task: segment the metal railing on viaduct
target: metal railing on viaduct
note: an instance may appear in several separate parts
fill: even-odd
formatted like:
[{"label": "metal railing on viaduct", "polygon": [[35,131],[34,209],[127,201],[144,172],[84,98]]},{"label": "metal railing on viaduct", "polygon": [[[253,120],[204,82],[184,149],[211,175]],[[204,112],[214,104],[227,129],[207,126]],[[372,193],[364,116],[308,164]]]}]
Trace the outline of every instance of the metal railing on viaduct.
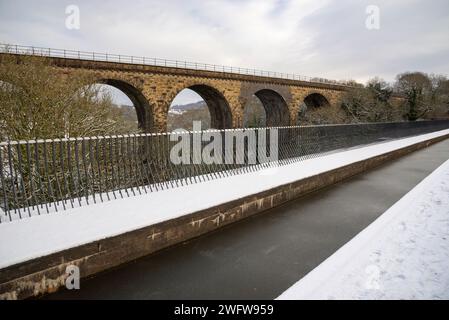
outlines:
[{"label": "metal railing on viaduct", "polygon": [[[321,156],[326,153],[355,146],[442,130],[449,128],[449,120],[432,121],[341,125],[308,126],[215,130],[188,132],[123,135],[117,136],[52,139],[48,140],[8,141],[0,143],[0,222],[13,220],[119,198],[148,193],[184,185],[291,163]],[[205,151],[210,143],[216,143],[213,152]],[[214,161],[207,161],[203,158],[205,153],[213,156]],[[180,155],[183,160],[177,164]]]},{"label": "metal railing on viaduct", "polygon": [[180,68],[205,71],[210,71],[246,75],[275,78],[336,85],[350,87],[354,86],[354,84],[343,81],[332,80],[318,77],[312,77],[289,73],[285,73],[247,68],[235,67],[195,62],[146,57],[105,53],[72,50],[27,46],[11,44],[0,44],[0,53],[49,57],[85,60],[94,61],[124,63],[146,65],[152,66]]}]

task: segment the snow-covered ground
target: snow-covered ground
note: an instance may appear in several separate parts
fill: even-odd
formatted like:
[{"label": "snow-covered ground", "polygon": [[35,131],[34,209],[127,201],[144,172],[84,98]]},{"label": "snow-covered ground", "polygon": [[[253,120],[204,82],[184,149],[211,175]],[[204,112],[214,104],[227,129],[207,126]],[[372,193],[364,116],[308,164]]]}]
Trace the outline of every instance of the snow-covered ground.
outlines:
[{"label": "snow-covered ground", "polygon": [[437,169],[364,230],[280,296],[278,299],[449,299],[449,160]]},{"label": "snow-covered ground", "polygon": [[377,144],[335,153],[320,157],[273,168],[179,187],[123,199],[119,199],[66,210],[0,224],[0,269],[18,263],[73,247],[127,232],[224,203],[324,172],[365,159],[369,158],[436,137],[449,134],[449,129],[436,132]]}]

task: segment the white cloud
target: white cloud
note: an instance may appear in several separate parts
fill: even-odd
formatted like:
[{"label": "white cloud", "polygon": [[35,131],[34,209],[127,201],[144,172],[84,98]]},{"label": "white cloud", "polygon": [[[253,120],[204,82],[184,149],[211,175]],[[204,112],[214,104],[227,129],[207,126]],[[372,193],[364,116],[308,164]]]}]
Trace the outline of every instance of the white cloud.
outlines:
[{"label": "white cloud", "polygon": [[[377,32],[365,29],[366,7],[371,1],[344,0],[340,1],[245,0],[137,1],[43,1],[35,2],[18,0],[8,3],[0,1],[0,40],[4,42],[137,55],[222,64],[338,79],[352,78],[364,80],[377,75],[392,80],[399,71],[419,70],[449,74],[449,64],[447,58],[449,51],[449,4],[447,0],[421,1],[416,0],[376,1],[381,13],[381,28]],[[81,15],[81,30],[67,30],[65,26],[65,7],[70,4],[79,5]]]}]

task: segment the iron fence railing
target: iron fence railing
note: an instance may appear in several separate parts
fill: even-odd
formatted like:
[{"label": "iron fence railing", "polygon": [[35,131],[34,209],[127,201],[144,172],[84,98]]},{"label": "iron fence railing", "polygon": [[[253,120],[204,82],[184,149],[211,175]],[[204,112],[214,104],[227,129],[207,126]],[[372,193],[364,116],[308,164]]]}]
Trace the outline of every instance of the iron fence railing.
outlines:
[{"label": "iron fence railing", "polygon": [[281,165],[316,157],[339,149],[431,132],[449,128],[449,120],[412,122],[318,126],[215,130],[177,133],[157,133],[114,136],[22,141],[9,141],[0,143],[0,200],[1,222],[119,198],[142,194],[261,169],[265,167]]},{"label": "iron fence railing", "polygon": [[75,59],[93,61],[125,63],[165,67],[169,67],[218,72],[267,77],[301,81],[316,83],[322,83],[348,87],[354,86],[353,84],[346,81],[329,80],[324,78],[304,76],[295,74],[260,70],[256,69],[235,67],[195,62],[174,60],[126,55],[81,51],[49,48],[8,44],[0,44],[0,52],[3,53],[38,56]]}]

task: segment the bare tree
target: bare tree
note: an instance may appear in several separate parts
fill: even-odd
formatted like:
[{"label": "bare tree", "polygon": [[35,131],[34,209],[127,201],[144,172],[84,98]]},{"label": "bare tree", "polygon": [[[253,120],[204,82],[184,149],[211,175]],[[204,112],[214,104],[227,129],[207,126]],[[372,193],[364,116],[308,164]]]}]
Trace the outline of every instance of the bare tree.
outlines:
[{"label": "bare tree", "polygon": [[327,105],[316,107],[308,107],[304,102],[300,106],[298,115],[297,124],[300,125],[316,125],[331,124],[344,123],[348,122],[345,114],[343,110],[337,106],[333,106]]},{"label": "bare tree", "polygon": [[431,82],[431,88],[429,100],[432,109],[427,116],[431,118],[449,118],[449,81],[446,76],[440,75],[430,74],[429,78]]},{"label": "bare tree", "polygon": [[421,72],[406,72],[398,75],[395,85],[395,89],[406,97],[405,106],[405,112],[404,117],[410,121],[415,121],[421,118],[432,110],[431,100],[430,98],[432,94],[432,84],[428,75]]},{"label": "bare tree", "polygon": [[391,87],[387,82],[380,78],[374,78],[369,80],[366,87],[358,88],[353,88],[346,93],[342,100],[342,107],[345,111],[351,122],[376,122],[397,121],[401,119],[401,115],[399,110],[391,105],[390,101],[393,91]]},{"label": "bare tree", "polygon": [[35,57],[12,57],[3,56],[0,62],[0,140],[34,139],[39,138],[53,138],[81,136],[103,135],[117,133],[124,133],[130,131],[130,125],[122,118],[120,109],[114,107],[110,96],[100,92],[101,88],[95,84],[94,80],[81,71],[73,71],[69,76],[56,71],[45,58]]}]

